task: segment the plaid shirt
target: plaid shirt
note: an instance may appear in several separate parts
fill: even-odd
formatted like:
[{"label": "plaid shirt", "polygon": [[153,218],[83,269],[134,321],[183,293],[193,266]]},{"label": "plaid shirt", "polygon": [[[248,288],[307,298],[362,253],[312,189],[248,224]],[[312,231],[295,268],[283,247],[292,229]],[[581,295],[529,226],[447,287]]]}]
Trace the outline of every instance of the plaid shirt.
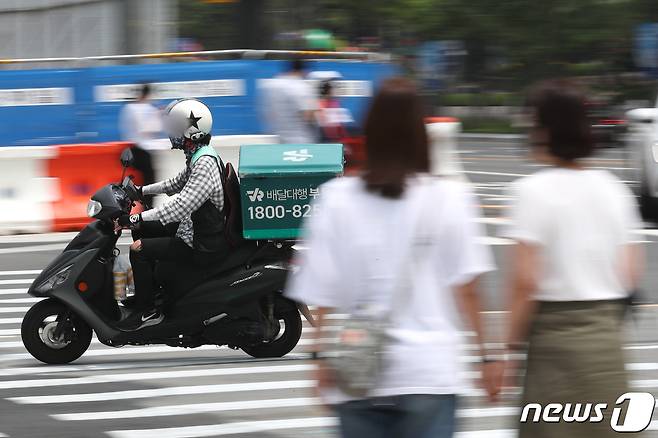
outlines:
[{"label": "plaid shirt", "polygon": [[183,171],[173,178],[143,187],[144,195],[164,194],[171,195],[178,194],[178,196],[172,197],[160,206],[142,213],[142,220],[147,221],[159,220],[163,225],[174,222],[180,222],[176,235],[184,241],[188,246],[192,247],[194,234],[193,223],[191,215],[209,199],[219,211],[223,211],[223,190],[219,167],[215,158],[208,156],[202,156],[193,165],[189,164]]}]

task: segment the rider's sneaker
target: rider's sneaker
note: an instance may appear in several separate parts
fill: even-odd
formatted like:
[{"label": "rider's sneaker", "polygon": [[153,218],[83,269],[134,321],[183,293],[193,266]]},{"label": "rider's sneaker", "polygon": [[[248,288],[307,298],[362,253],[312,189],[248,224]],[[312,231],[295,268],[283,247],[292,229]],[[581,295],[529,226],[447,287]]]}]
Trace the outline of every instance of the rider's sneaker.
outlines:
[{"label": "rider's sneaker", "polygon": [[118,324],[118,328],[125,331],[133,331],[159,324],[164,320],[164,315],[159,309],[151,309],[143,312],[136,312]]}]

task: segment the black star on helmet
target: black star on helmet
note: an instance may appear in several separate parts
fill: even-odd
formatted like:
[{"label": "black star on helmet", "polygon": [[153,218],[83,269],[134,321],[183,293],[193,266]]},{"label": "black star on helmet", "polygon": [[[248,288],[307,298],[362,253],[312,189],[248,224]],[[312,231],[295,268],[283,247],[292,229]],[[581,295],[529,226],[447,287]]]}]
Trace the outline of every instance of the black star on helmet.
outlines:
[{"label": "black star on helmet", "polygon": [[188,127],[194,127],[198,129],[199,129],[198,122],[202,117],[195,117],[192,110],[191,112],[190,110],[190,115],[187,119],[189,124]]}]

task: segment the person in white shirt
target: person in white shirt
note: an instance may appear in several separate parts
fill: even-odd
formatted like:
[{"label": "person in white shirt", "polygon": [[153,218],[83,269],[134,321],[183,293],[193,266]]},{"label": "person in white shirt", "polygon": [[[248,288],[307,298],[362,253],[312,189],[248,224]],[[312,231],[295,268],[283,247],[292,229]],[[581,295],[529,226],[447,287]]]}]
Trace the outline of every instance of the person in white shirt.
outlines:
[{"label": "person in white shirt", "polygon": [[[478,210],[469,187],[459,182],[428,176],[429,156],[421,103],[412,83],[405,79],[393,78],[385,81],[373,101],[365,127],[368,162],[363,176],[334,179],[322,186],[318,212],[304,225],[308,248],[300,258],[301,271],[293,276],[285,294],[292,299],[319,307],[314,353],[318,358],[318,389],[327,403],[335,404],[344,437],[444,438],[453,436],[456,396],[467,387],[462,378],[464,369],[459,356],[463,342],[460,309],[464,312],[475,332],[483,360],[485,354],[477,286],[480,275],[495,268],[488,248],[477,241],[484,233],[476,221]],[[356,400],[343,393],[334,385],[332,371],[321,358],[327,347],[319,342],[325,337],[326,316],[332,312],[354,314],[365,306],[387,312],[393,309],[394,315],[387,333],[389,337],[377,386],[366,399]],[[502,363],[482,360],[483,378],[488,394],[495,399],[502,379]],[[400,279],[398,266],[405,262],[412,274],[405,282],[409,287],[399,291],[391,290]],[[403,302],[392,308],[395,292],[404,294]],[[406,252],[401,249],[411,244],[411,256],[399,261]]]},{"label": "person in white shirt", "polygon": [[[148,185],[155,182],[155,175],[151,157],[149,151],[158,148],[157,138],[162,135],[162,120],[160,110],[150,102],[151,88],[149,84],[142,84],[137,100],[124,105],[119,116],[119,123],[121,139],[133,144],[133,154],[136,169],[142,172],[144,180],[143,184]],[[151,201],[153,196],[149,196],[147,200]]]},{"label": "person in white shirt", "polygon": [[[607,171],[586,169],[581,161],[593,152],[593,144],[583,95],[567,82],[549,81],[537,87],[529,101],[534,123],[530,136],[533,158],[550,167],[515,182],[512,187],[511,223],[504,234],[517,242],[510,255],[511,275],[510,327],[507,341],[511,351],[522,347],[528,342],[527,367],[522,405],[537,403],[543,406],[553,403],[605,403],[612,407],[628,387],[622,351],[622,321],[629,292],[637,287],[642,266],[642,252],[633,235],[633,230],[642,226],[633,194],[620,180]],[[610,426],[610,408],[603,422],[521,422],[520,438],[617,436]]]},{"label": "person in white shirt", "polygon": [[288,70],[275,78],[265,81],[260,89],[261,95],[261,110],[268,132],[277,135],[281,144],[303,144],[316,143],[318,139],[318,128],[315,122],[317,112],[319,108],[317,98],[312,86],[305,81],[305,64],[301,58],[296,58],[289,62]]}]

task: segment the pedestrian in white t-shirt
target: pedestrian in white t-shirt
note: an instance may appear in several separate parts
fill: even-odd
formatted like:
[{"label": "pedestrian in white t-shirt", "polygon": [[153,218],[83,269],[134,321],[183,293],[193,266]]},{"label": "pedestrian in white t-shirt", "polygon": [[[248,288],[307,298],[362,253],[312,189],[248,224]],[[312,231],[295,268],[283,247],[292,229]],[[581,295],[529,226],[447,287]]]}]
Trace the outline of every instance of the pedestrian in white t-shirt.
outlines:
[{"label": "pedestrian in white t-shirt", "polygon": [[[634,241],[632,230],[642,226],[632,192],[608,171],[586,169],[580,160],[592,154],[593,146],[583,95],[566,82],[552,81],[540,85],[531,96],[530,109],[535,120],[530,136],[534,159],[551,167],[515,182],[512,188],[514,203],[511,210],[511,224],[504,234],[518,241],[510,255],[511,275],[510,327],[507,343],[513,351],[528,344],[527,368],[522,406],[535,402],[543,407],[551,403],[568,403],[573,410],[577,403],[605,403],[612,407],[628,387],[622,351],[622,320],[628,295],[637,285],[642,266],[642,251]],[[520,438],[591,437],[617,436],[610,426],[611,408],[602,422],[531,421],[521,422]]]},{"label": "pedestrian in white t-shirt", "polygon": [[[481,354],[485,356],[477,283],[481,274],[494,268],[489,248],[476,241],[484,233],[475,220],[478,215],[475,200],[467,186],[461,183],[429,176],[428,148],[421,103],[411,82],[395,77],[385,81],[373,101],[365,127],[368,161],[364,175],[336,179],[322,186],[318,212],[306,224],[305,232],[309,249],[302,256],[300,272],[293,277],[286,293],[290,298],[319,307],[316,346],[318,388],[327,403],[334,404],[341,421],[343,437],[443,438],[452,436],[455,425],[455,398],[466,387],[461,378],[464,370],[459,359],[462,342],[460,308],[471,322]],[[365,306],[394,312],[386,334],[389,340],[383,355],[383,365],[375,387],[365,399],[353,399],[340,392],[333,383],[333,374],[322,358],[327,347],[319,342],[326,336],[327,315],[332,312],[354,314]],[[482,369],[486,389],[492,398],[496,396],[502,376],[502,364],[483,360]],[[392,286],[400,281],[398,265],[407,262],[409,267],[408,289],[403,290],[403,300],[393,300]],[[412,245],[410,260],[401,260],[401,247]],[[393,301],[404,301],[392,309]],[[404,243],[410,234],[416,237]]]},{"label": "pedestrian in white t-shirt", "polygon": [[[133,144],[132,150],[134,158],[134,167],[142,173],[143,177],[142,185],[148,185],[155,182],[155,174],[151,156],[149,151],[158,148],[157,138],[162,135],[162,120],[160,110],[150,102],[151,88],[150,84],[143,84],[140,88],[137,100],[126,104],[121,110],[119,117],[119,126],[122,140],[129,142]],[[152,205],[153,196],[147,196],[147,202]]]},{"label": "pedestrian in white t-shirt", "polygon": [[261,97],[260,101],[261,107],[260,111],[263,116],[267,131],[278,136],[280,143],[289,144],[301,144],[318,143],[318,128],[315,122],[317,112],[319,108],[317,98],[313,87],[305,81],[305,64],[301,58],[294,58],[287,66],[287,71],[272,79],[266,80],[260,88]]}]

